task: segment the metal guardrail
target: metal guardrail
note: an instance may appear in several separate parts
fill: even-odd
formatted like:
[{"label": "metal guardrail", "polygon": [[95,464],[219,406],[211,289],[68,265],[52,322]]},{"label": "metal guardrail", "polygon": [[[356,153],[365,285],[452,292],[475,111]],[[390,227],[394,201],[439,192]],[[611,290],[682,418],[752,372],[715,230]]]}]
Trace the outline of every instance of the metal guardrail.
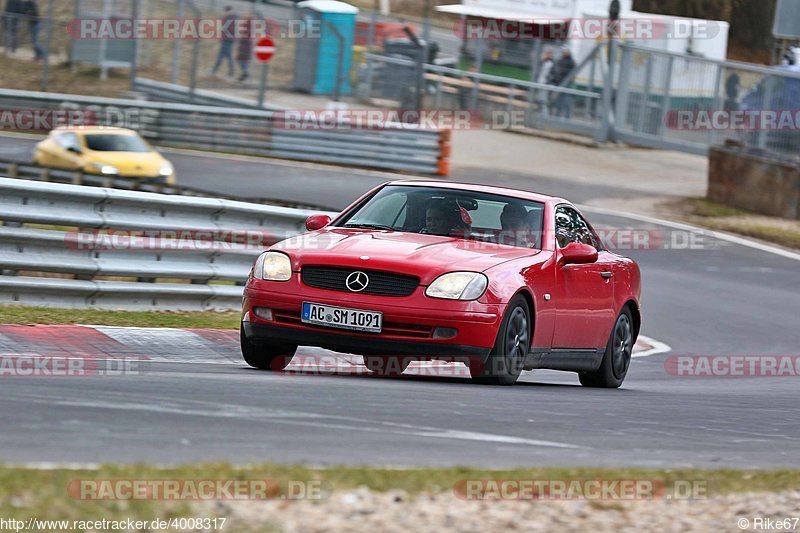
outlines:
[{"label": "metal guardrail", "polygon": [[133,177],[107,176],[88,174],[81,171],[74,171],[48,168],[29,163],[23,163],[16,160],[0,158],[0,176],[28,180],[55,183],[100,187],[194,197],[208,197],[247,202],[248,203],[264,204],[301,209],[319,209],[318,206],[310,205],[270,198],[243,198],[231,195],[223,195],[219,193],[182,185],[168,185],[151,180]]},{"label": "metal guardrail", "polygon": [[242,286],[257,254],[271,243],[303,231],[305,220],[311,211],[209,198],[193,198],[152,193],[0,178],[0,302],[77,308],[128,309],[237,309],[241,304]]},{"label": "metal guardrail", "polygon": [[0,89],[0,107],[6,111],[52,109],[87,109],[103,125],[122,125],[139,131],[142,135],[158,145],[221,152],[263,156],[428,174],[446,175],[448,171],[450,130],[425,129],[398,125],[372,129],[352,128],[343,122],[332,127],[289,129],[276,111],[191,105]]}]

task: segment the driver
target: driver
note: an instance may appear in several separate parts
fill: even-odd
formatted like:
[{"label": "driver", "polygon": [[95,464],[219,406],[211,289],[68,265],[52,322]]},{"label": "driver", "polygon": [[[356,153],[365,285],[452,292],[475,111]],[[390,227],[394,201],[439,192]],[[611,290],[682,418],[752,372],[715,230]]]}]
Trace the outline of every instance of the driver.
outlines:
[{"label": "driver", "polygon": [[451,223],[452,217],[450,212],[441,204],[435,204],[428,207],[426,214],[426,225],[419,233],[443,236],[448,236],[451,232],[453,227]]}]

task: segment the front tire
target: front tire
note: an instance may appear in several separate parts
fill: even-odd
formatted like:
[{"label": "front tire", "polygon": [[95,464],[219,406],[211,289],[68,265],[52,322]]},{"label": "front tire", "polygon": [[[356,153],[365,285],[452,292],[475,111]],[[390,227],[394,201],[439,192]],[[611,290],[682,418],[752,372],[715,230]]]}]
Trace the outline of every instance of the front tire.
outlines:
[{"label": "front tire", "polygon": [[479,383],[493,385],[513,385],[517,380],[524,366],[526,356],[530,350],[532,328],[529,307],[524,297],[517,295],[509,304],[507,312],[502,321],[495,345],[486,363],[478,362],[471,363],[469,367],[472,378]]},{"label": "front tire", "polygon": [[597,388],[620,388],[627,374],[631,361],[633,348],[635,341],[633,330],[633,322],[631,313],[626,306],[618,317],[612,330],[600,368],[594,372],[579,373],[579,379],[582,386]]},{"label": "front tire", "polygon": [[273,371],[282,371],[289,365],[297,349],[297,345],[293,345],[281,343],[265,343],[253,344],[247,338],[244,332],[244,328],[240,328],[240,339],[241,351],[244,359],[247,364],[252,367],[264,370]]}]

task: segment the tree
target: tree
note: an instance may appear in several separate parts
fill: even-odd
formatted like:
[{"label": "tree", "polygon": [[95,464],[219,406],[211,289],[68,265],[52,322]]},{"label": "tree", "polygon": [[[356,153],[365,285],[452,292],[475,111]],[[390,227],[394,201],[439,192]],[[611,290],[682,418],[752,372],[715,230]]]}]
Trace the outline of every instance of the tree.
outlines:
[{"label": "tree", "polygon": [[696,18],[727,21],[731,24],[730,39],[730,46],[736,50],[747,50],[769,54],[772,44],[772,38],[771,31],[777,0],[634,0],[634,9],[638,11]]}]

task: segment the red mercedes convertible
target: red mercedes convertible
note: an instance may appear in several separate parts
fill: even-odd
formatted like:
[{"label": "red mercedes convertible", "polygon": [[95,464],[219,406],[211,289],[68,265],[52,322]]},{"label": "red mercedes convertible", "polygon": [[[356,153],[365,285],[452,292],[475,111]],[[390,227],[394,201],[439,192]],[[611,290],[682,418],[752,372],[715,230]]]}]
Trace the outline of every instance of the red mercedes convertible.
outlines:
[{"label": "red mercedes convertible", "polygon": [[334,218],[315,214],[305,222],[309,233],[275,244],[255,261],[244,292],[241,347],[245,361],[254,368],[284,370],[300,345],[362,355],[368,369],[382,375],[400,374],[412,360],[439,360],[465,362],[473,379],[486,384],[509,385],[515,383],[523,369],[551,369],[576,372],[584,386],[617,388],[625,379],[640,326],[640,270],[635,262],[605,249],[591,225],[575,207],[563,199],[505,188],[431,181],[395,181],[375,188]]}]

